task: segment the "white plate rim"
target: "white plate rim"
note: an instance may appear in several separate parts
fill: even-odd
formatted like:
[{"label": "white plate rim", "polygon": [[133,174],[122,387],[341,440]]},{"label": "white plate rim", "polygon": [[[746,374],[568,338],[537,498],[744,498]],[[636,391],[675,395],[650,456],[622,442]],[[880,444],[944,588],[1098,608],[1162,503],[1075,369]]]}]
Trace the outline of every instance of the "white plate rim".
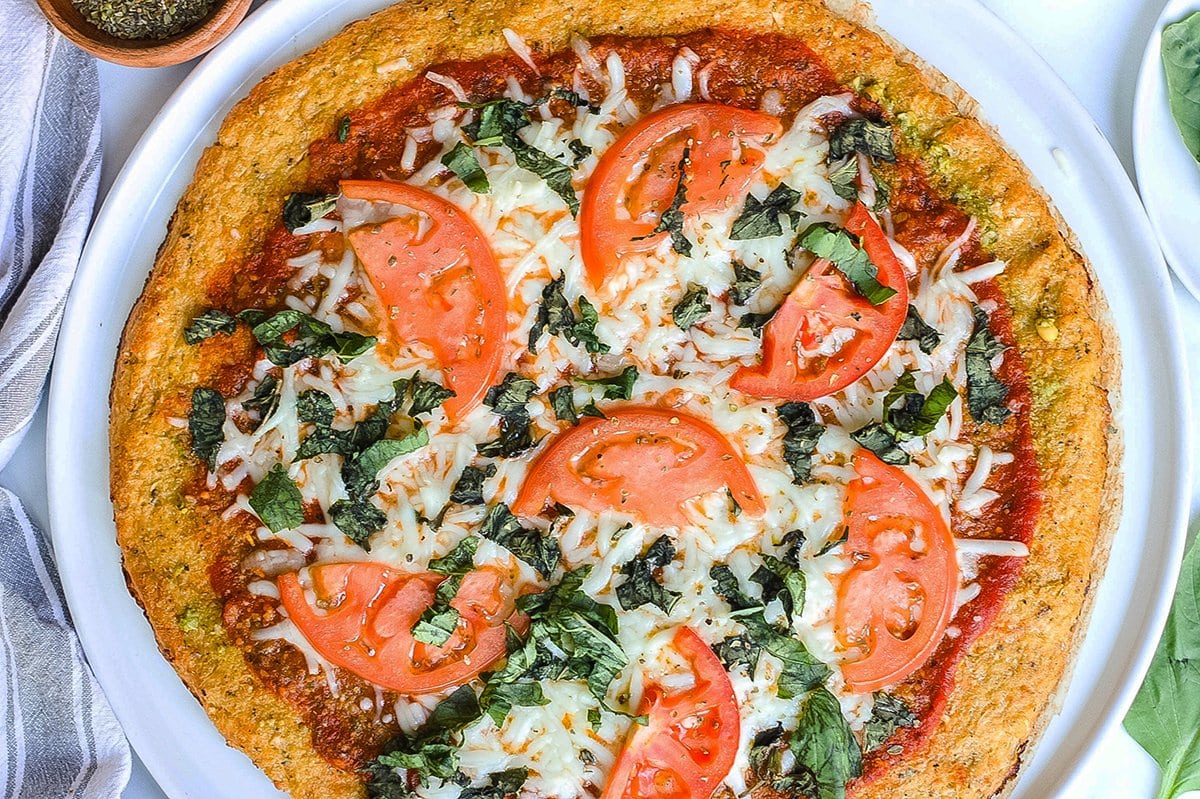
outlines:
[{"label": "white plate rim", "polygon": [[[171,97],[132,153],[95,220],[65,316],[51,387],[47,455],[51,530],[67,597],[86,651],[134,747],[165,791],[172,797],[280,796],[242,754],[224,747],[222,739],[157,652],[145,622],[129,597],[92,594],[102,583],[85,554],[106,556],[105,569],[120,571],[112,540],[95,540],[97,526],[111,536],[111,506],[107,504],[107,470],[82,481],[76,471],[81,441],[91,441],[106,452],[85,454],[107,464],[107,433],[83,426],[87,417],[86,376],[111,376],[112,357],[126,307],[99,314],[93,294],[115,270],[112,251],[143,233],[143,225],[129,222],[130,198],[161,206],[163,188],[153,192],[141,184],[161,173],[164,154],[186,152],[200,136],[180,137],[173,130],[200,130],[186,125],[228,106],[229,98],[211,96],[233,82],[229,71],[261,75],[264,69],[252,56],[269,42],[286,51],[289,41],[297,54],[298,20],[309,30],[348,7],[386,6],[384,0],[343,0],[337,4],[308,0],[270,0],[200,65]],[[1184,540],[1190,458],[1186,448],[1176,447],[1168,459],[1176,478],[1158,492],[1169,535],[1163,546],[1142,626],[1133,651],[1103,702],[1102,717],[1074,742],[1066,768],[1061,759],[1050,776],[1037,784],[1043,796],[1066,785],[1081,771],[1100,736],[1119,723],[1140,682],[1166,616]],[[1014,63],[1029,71],[1089,146],[1088,159],[1130,219],[1127,236],[1138,245],[1154,242],[1146,218],[1117,159],[1082,106],[1046,64],[996,17],[972,0],[952,0],[938,12],[966,14],[1001,39]],[[1177,331],[1168,277],[1160,259],[1147,253],[1145,287],[1162,302],[1158,315],[1161,330]],[[137,650],[116,654],[100,606],[121,610]],[[149,716],[139,711],[147,692],[187,731],[163,730],[157,707]],[[878,0],[882,25],[897,35],[904,22],[884,13],[886,7],[909,8],[920,0]],[[1189,422],[1184,404],[1171,415],[1168,436],[1186,442]],[[1184,364],[1178,336],[1167,333],[1159,343],[1164,361]],[[1182,369],[1170,371],[1162,390],[1177,397],[1187,397]],[[106,336],[112,347],[78,343],[96,335]],[[132,684],[127,669],[140,678],[150,675],[151,683]],[[193,745],[181,767],[180,741]],[[103,524],[88,515],[107,505]],[[1023,796],[1032,781],[1025,775],[1016,791]],[[95,404],[106,400],[91,398],[91,422],[96,423]],[[107,362],[96,366],[97,346]],[[917,49],[933,64],[940,62]],[[232,789],[225,779],[239,780]]]},{"label": "white plate rim", "polygon": [[[1156,168],[1157,162],[1170,157],[1173,166],[1184,165],[1200,174],[1200,166],[1187,150],[1177,130],[1169,107],[1165,77],[1161,63],[1162,31],[1165,25],[1178,20],[1191,11],[1200,11],[1200,3],[1196,0],[1168,0],[1156,21],[1141,60],[1136,85],[1131,125],[1134,163],[1140,193],[1148,216],[1160,246],[1174,275],[1193,297],[1200,301],[1200,258],[1185,256],[1187,241],[1180,238],[1182,232],[1168,222],[1167,204],[1179,204],[1178,184],[1169,187],[1160,185],[1160,172]],[[1184,199],[1200,211],[1200,189]],[[1155,147],[1168,147],[1165,153]]]}]

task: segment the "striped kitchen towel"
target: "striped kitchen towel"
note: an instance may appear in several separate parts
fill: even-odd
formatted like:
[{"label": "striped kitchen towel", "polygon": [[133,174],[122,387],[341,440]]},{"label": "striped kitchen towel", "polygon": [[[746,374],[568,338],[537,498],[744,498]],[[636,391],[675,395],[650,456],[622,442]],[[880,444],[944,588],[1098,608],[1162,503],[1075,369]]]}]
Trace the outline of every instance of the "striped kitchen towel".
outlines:
[{"label": "striped kitchen towel", "polygon": [[[0,96],[5,99],[0,118],[0,469],[8,462],[40,403],[66,298],[91,218],[101,163],[98,78],[94,61],[60,36],[46,21],[31,0],[0,0]],[[70,622],[47,540],[31,523],[15,495],[0,487],[0,733],[4,751],[0,766],[0,789],[3,799],[116,799],[129,778],[130,753],[119,726],[88,667]]]}]

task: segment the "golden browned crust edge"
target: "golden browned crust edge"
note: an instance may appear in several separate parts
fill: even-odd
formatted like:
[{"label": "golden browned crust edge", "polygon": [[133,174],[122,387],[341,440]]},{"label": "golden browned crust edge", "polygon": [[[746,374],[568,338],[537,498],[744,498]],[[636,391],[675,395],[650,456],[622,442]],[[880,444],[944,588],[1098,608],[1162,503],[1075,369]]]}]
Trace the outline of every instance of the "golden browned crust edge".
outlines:
[{"label": "golden browned crust edge", "polygon": [[[179,332],[205,301],[200,288],[214,271],[250,256],[276,219],[282,196],[305,186],[307,142],[328,134],[345,111],[361,106],[435,61],[480,57],[505,48],[501,27],[510,27],[546,51],[563,47],[570,33],[652,35],[676,33],[715,25],[780,32],[803,39],[826,60],[838,78],[879,101],[897,120],[907,148],[923,160],[938,190],[979,219],[987,248],[1010,263],[1001,284],[1013,312],[1014,332],[1032,383],[1035,442],[1046,496],[1029,563],[996,623],[975,643],[959,668],[959,684],[929,747],[858,794],[864,797],[983,797],[1005,792],[1055,707],[1053,703],[1083,630],[1093,581],[1100,574],[1116,510],[1118,453],[1110,406],[1118,378],[1117,348],[1097,285],[1061,219],[995,135],[973,118],[973,105],[960,89],[870,28],[862,6],[840,3],[841,17],[814,0],[775,3],[768,15],[754,0],[669,0],[633,10],[575,0],[534,3],[447,0],[398,5],[348,27],[343,33],[267,78],[231,111],[180,203],[152,274],[126,328],[114,378],[111,424],[112,488],[119,538],[131,587],[145,608],[163,651],[223,734],[295,797],[361,797],[356,780],[321,760],[295,713],[257,681],[225,634],[206,570],[213,556],[203,531],[210,522],[181,491],[192,470],[185,432],[170,425],[162,408],[179,403],[200,378],[195,352],[185,346]],[[1046,315],[1056,317],[1059,337],[1052,345],[1037,337],[1035,321]]]}]

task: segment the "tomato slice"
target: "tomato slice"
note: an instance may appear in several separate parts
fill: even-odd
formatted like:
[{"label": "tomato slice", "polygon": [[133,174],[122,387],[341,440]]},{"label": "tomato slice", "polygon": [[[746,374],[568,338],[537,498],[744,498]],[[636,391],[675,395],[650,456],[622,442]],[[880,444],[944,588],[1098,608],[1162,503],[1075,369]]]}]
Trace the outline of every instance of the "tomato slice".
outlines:
[{"label": "tomato slice", "polygon": [[877,222],[861,202],[855,206],[845,226],[849,232],[860,237],[862,247],[878,270],[878,280],[897,293],[877,306],[860,295],[830,261],[818,258],[804,275],[763,331],[763,356],[760,365],[740,369],[730,378],[731,387],[757,397],[806,401],[829,395],[855,382],[877,364],[895,340],[905,320],[908,304],[908,287],[905,273]]},{"label": "tomato slice", "polygon": [[689,627],[680,627],[671,645],[688,662],[695,684],[683,690],[669,691],[654,683],[647,684],[640,712],[648,715],[647,725],[634,725],[610,776],[601,799],[709,799],[733,766],[740,738],[740,719],[735,696],[725,668],[712,650]]},{"label": "tomato slice", "polygon": [[672,105],[639,119],[613,143],[600,159],[583,195],[579,216],[582,256],[590,281],[598,287],[613,273],[624,255],[655,249],[666,234],[651,234],[674,199],[679,180],[679,165],[686,147],[690,147],[686,176],[687,201],[683,209],[692,214],[733,205],[745,197],[750,181],[766,157],[760,148],[750,147],[781,135],[782,127],[778,119],[759,112],[710,103]]},{"label": "tomato slice", "polygon": [[727,487],[744,512],[756,517],[766,512],[761,495],[742,458],[722,435],[705,421],[679,412],[646,407],[622,408],[605,419],[587,418],[554,439],[534,461],[511,509],[519,515],[534,516],[554,502],[598,512],[614,508],[634,514],[650,525],[684,526],[688,521],[681,505],[696,496]]},{"label": "tomato slice", "polygon": [[309,571],[319,607],[310,606],[296,573],[284,574],[277,579],[284,608],[301,633],[324,658],[381,687],[406,694],[422,694],[465,683],[506,654],[505,621],[522,633],[528,628],[528,617],[515,611],[514,575],[489,565],[466,574],[451,606],[461,612],[458,628],[443,646],[433,646],[414,640],[410,631],[421,615],[434,602],[435,591],[445,577],[434,573],[404,573],[377,562],[354,562],[314,566]]},{"label": "tomato slice", "polygon": [[462,209],[426,191],[405,184],[385,181],[344,181],[341,185],[342,194],[348,198],[396,204],[413,210],[415,214],[392,218],[382,223],[362,225],[347,235],[383,306],[392,332],[399,342],[420,341],[433,350],[447,387],[456,392],[444,405],[447,415],[455,420],[477,405],[494,381],[500,363],[507,325],[506,289],[498,265],[484,234]]},{"label": "tomato slice", "polygon": [[873,692],[902,681],[928,660],[942,639],[949,624],[958,585],[958,571],[953,537],[941,514],[921,488],[898,468],[887,465],[867,450],[858,451],[853,462],[857,477],[847,487],[844,509],[848,527],[847,549],[853,564],[841,579],[835,613],[835,630],[839,643],[848,650],[858,650],[858,658],[842,664],[842,672],[848,688],[859,693]]}]

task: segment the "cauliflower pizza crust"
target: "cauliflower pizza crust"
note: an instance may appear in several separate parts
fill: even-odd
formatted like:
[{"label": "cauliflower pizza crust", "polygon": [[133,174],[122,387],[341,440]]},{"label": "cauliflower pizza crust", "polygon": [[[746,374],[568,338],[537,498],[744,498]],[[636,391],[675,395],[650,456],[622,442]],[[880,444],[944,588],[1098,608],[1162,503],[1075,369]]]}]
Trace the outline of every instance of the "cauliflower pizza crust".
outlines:
[{"label": "cauliflower pizza crust", "polygon": [[[112,391],[111,484],[126,573],[167,657],[227,739],[294,797],[636,796],[640,778],[659,796],[988,797],[1006,794],[1056,706],[1117,518],[1119,445],[1112,417],[1119,363],[1099,289],[1062,220],[958,89],[872,27],[860,5],[667,2],[640,9],[593,3],[406,3],[375,14],[263,80],[229,115],[179,205],[153,271],[125,331]],[[804,302],[832,310],[816,322]],[[415,262],[417,282],[394,277]]]}]

